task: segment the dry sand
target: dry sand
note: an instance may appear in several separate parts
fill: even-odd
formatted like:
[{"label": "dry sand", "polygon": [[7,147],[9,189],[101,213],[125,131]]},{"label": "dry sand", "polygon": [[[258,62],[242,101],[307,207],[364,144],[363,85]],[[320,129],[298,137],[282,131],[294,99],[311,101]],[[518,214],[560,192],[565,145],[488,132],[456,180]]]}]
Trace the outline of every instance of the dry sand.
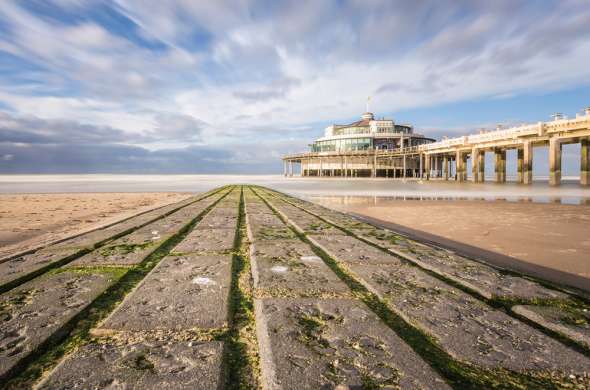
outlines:
[{"label": "dry sand", "polygon": [[0,194],[0,259],[29,249],[35,248],[74,235],[101,227],[136,214],[187,198],[191,194],[185,193],[78,193],[74,194]]},{"label": "dry sand", "polygon": [[451,241],[490,251],[552,269],[590,278],[590,206],[582,205],[546,204],[521,202],[460,200],[446,201],[391,200],[365,197],[343,198],[339,197],[313,199],[326,206],[406,227],[406,232],[415,233],[425,232],[424,237],[443,244]]}]

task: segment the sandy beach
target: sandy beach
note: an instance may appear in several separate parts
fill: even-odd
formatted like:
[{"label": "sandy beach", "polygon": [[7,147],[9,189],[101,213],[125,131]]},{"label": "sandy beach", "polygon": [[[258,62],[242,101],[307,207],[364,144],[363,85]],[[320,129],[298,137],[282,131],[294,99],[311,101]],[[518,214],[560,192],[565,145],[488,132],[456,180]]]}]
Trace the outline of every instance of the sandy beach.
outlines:
[{"label": "sandy beach", "polygon": [[521,202],[460,200],[439,201],[391,200],[385,198],[363,197],[317,197],[313,200],[329,207],[396,224],[414,231],[427,233],[429,238],[440,238],[480,248],[525,261],[534,264],[590,278],[590,226],[590,206],[582,205],[546,204]]},{"label": "sandy beach", "polygon": [[184,199],[191,195],[188,193],[78,193],[74,194],[0,194],[0,258],[4,257],[53,242],[67,237],[108,225],[136,214]]}]

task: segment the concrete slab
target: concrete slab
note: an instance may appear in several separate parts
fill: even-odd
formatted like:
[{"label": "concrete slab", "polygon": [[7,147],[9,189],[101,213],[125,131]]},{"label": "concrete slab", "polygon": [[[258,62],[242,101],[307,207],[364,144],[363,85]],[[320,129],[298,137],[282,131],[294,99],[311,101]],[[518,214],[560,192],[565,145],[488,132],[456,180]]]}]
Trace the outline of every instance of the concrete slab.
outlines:
[{"label": "concrete slab", "polygon": [[70,389],[75,388],[96,389],[100,388],[121,389],[199,389],[207,390],[223,388],[222,366],[223,344],[219,342],[159,342],[142,342],[129,345],[116,345],[108,343],[86,345],[63,361],[38,388],[43,389]]},{"label": "concrete slab", "polygon": [[173,249],[173,252],[185,253],[200,252],[226,252],[232,250],[235,237],[236,227],[228,229],[204,229],[206,230],[195,229],[180,243]]},{"label": "concrete slab", "polygon": [[399,265],[403,262],[392,255],[350,236],[334,235],[330,236],[324,235],[315,235],[309,238],[333,256],[341,261],[348,263],[377,264],[390,264]]},{"label": "concrete slab", "polygon": [[184,255],[182,256],[168,256],[149,274],[99,328],[105,329],[137,331],[162,329],[181,330],[196,328],[208,329],[221,328],[227,325],[229,291],[231,279],[231,255]]},{"label": "concrete slab", "polygon": [[217,213],[213,215],[209,215],[200,222],[196,228],[197,230],[206,229],[222,229],[235,228],[237,224],[238,216],[236,211],[234,214],[225,214]]},{"label": "concrete slab", "polygon": [[59,273],[45,275],[22,285],[0,296],[0,377],[4,375],[20,361],[27,356],[63,326],[68,321],[87,306],[110,285],[115,282],[115,278],[109,273],[84,273],[68,271]]},{"label": "concrete slab", "polygon": [[257,297],[341,297],[350,296],[350,290],[323,261],[311,249],[308,245],[298,240],[282,240],[278,241],[260,241],[251,245],[252,270]]},{"label": "concrete slab", "polygon": [[0,263],[0,286],[18,279],[24,276],[48,266],[53,263],[78,253],[82,249],[78,248],[55,248],[52,247]]},{"label": "concrete slab", "polygon": [[469,295],[444,283],[413,266],[405,265],[358,263],[351,263],[346,266],[372,291],[384,299],[393,310],[408,321],[434,337],[448,353],[456,359],[489,368],[503,368],[523,372],[551,372],[560,373],[564,376],[590,373],[590,359],[499,310],[495,310]]},{"label": "concrete slab", "polygon": [[418,388],[441,389],[449,388],[443,380],[389,328],[382,323],[379,318],[361,303],[353,300],[283,299],[265,299],[255,301],[258,339],[260,344],[263,385],[269,389],[284,389],[365,388],[371,386],[378,387],[412,389]]},{"label": "concrete slab", "polygon": [[189,206],[179,211],[145,226],[137,230],[130,234],[113,241],[98,249],[68,264],[69,267],[108,265],[135,265],[140,263],[151,253],[164,242],[179,231],[200,213],[222,195],[216,195],[203,201]]},{"label": "concrete slab", "polygon": [[513,311],[522,316],[549,329],[568,337],[577,342],[590,348],[590,310],[581,308],[563,308],[551,306],[520,305],[512,308]]}]

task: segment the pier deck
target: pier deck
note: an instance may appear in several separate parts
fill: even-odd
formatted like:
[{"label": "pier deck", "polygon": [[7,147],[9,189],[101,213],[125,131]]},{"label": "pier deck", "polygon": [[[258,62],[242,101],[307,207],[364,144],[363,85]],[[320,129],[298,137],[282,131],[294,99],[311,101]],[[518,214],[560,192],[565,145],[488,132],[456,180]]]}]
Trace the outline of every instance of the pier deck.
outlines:
[{"label": "pier deck", "polygon": [[210,389],[215,388],[422,388],[429,389],[466,388],[590,388],[590,299],[588,293],[511,272],[358,220],[350,216],[266,188],[250,186],[227,186],[105,228],[0,263],[0,382],[4,388],[86,388],[105,387]]}]

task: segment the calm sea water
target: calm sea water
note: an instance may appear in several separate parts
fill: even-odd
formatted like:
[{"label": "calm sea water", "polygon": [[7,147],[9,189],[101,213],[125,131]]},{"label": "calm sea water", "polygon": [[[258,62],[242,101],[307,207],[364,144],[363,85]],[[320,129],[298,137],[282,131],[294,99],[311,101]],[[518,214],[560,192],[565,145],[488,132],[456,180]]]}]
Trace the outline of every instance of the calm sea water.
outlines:
[{"label": "calm sea water", "polygon": [[551,187],[543,180],[527,186],[511,182],[504,184],[496,184],[492,182],[481,184],[434,181],[396,181],[389,179],[321,179],[293,177],[288,179],[280,175],[120,175],[94,174],[92,175],[0,175],[0,193],[60,193],[83,192],[202,192],[226,184],[253,184],[265,186],[305,198],[338,197],[382,197],[391,199],[426,200],[467,200],[472,199],[545,202],[557,202],[573,204],[590,204],[590,188],[581,186],[574,180],[565,180],[560,187]]}]

